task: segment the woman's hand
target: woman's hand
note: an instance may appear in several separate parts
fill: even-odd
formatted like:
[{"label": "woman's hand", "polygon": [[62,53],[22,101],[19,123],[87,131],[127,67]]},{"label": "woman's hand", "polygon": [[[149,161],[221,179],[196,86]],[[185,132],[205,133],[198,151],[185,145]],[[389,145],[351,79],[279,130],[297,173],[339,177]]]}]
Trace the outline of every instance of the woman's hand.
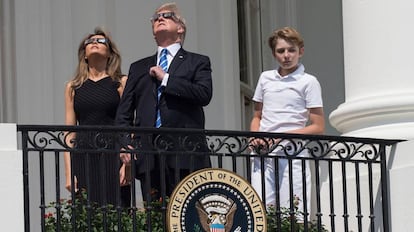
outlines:
[{"label": "woman's hand", "polygon": [[122,186],[129,185],[131,181],[131,172],[130,163],[127,164],[123,163],[119,171],[120,181],[120,186]]},{"label": "woman's hand", "polygon": [[[71,191],[71,175],[66,175],[66,183],[65,187],[70,193]],[[75,183],[75,192],[79,191],[78,190],[77,185],[77,179],[75,175],[74,179]]]}]

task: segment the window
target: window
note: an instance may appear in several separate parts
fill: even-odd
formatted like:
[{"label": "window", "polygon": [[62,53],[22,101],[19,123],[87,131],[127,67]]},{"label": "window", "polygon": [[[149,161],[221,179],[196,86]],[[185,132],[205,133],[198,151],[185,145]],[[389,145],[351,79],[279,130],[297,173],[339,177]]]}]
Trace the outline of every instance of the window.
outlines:
[{"label": "window", "polygon": [[240,78],[241,100],[242,130],[250,130],[250,121],[253,115],[253,105],[252,98],[257,80],[262,70],[262,49],[261,20],[260,1],[256,0],[238,0],[237,2],[239,43],[239,58]]}]

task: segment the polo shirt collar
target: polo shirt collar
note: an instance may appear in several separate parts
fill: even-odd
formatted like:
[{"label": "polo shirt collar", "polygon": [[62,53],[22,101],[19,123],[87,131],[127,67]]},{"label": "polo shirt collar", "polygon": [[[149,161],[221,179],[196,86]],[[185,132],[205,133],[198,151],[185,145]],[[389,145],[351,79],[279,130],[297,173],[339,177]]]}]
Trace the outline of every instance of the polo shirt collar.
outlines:
[{"label": "polo shirt collar", "polygon": [[300,63],[299,64],[299,65],[297,69],[293,72],[285,76],[281,76],[278,71],[279,67],[275,70],[276,77],[279,79],[284,79],[290,77],[297,79],[303,75],[305,70],[304,65]]}]

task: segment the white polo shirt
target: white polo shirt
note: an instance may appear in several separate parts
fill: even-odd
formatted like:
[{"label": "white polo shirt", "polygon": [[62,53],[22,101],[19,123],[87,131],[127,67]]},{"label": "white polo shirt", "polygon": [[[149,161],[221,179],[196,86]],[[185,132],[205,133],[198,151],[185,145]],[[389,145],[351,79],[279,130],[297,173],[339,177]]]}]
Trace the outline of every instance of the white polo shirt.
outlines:
[{"label": "white polo shirt", "polygon": [[253,98],[254,101],[263,103],[262,116],[260,123],[260,131],[271,132],[284,132],[295,129],[299,129],[305,127],[308,120],[309,112],[308,108],[314,108],[323,107],[321,88],[317,79],[313,76],[304,72],[306,70],[301,63],[296,70],[288,75],[283,77],[278,73],[277,69],[262,72],[258,82],[256,88]]}]

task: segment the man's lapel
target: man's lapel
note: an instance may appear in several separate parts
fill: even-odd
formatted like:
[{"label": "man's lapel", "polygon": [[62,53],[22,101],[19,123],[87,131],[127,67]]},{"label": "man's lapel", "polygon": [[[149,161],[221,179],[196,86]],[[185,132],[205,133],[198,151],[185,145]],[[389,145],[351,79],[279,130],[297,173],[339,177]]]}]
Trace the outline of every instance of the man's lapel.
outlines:
[{"label": "man's lapel", "polygon": [[179,67],[186,59],[187,55],[187,52],[183,49],[181,47],[177,53],[171,63],[168,69],[168,73],[171,75],[175,74],[174,73]]},{"label": "man's lapel", "polygon": [[150,68],[157,65],[157,54],[156,54],[150,58],[148,63],[148,67],[146,68],[148,75],[149,78],[151,79],[153,96],[156,102],[157,100],[158,102],[158,97],[157,88],[159,84],[158,85],[157,80],[156,78],[149,75],[149,72]]}]

